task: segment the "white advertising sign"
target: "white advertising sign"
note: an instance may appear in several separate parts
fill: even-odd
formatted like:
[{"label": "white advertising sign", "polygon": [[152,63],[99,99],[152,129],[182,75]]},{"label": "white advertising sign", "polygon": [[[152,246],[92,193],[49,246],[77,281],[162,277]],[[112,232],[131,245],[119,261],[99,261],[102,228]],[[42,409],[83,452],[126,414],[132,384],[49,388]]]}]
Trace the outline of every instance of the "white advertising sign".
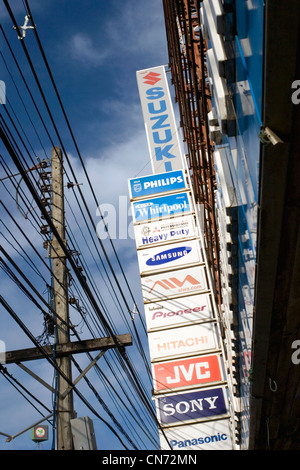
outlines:
[{"label": "white advertising sign", "polygon": [[196,293],[203,293],[208,290],[204,267],[202,266],[198,266],[196,267],[186,268],[179,270],[166,273],[154,274],[141,278],[143,299],[145,303],[149,302],[165,300],[176,297],[181,297],[185,295],[190,295]]},{"label": "white advertising sign", "polygon": [[213,319],[213,311],[209,294],[201,294],[186,297],[171,299],[166,301],[149,303],[144,305],[146,320],[148,331],[168,328],[203,321],[208,321]]},{"label": "white advertising sign", "polygon": [[150,356],[152,361],[170,358],[181,357],[213,350],[218,348],[216,332],[216,327],[214,322],[210,322],[208,323],[193,325],[148,333],[148,337]]},{"label": "white advertising sign", "polygon": [[176,124],[174,113],[164,66],[151,68],[142,70],[136,72],[138,88],[139,92],[145,126],[153,173],[159,173],[183,169],[184,167],[179,137]]},{"label": "white advertising sign", "polygon": [[163,247],[150,248],[138,251],[138,262],[141,275],[156,271],[157,272],[165,271],[193,264],[205,263],[200,249],[200,240],[192,240],[187,242],[167,245]]},{"label": "white advertising sign", "polygon": [[195,224],[194,216],[190,215],[174,218],[138,225],[134,225],[134,231],[137,248],[155,246],[159,244],[170,243],[180,240],[183,241],[190,238],[194,238],[198,236],[198,231]]},{"label": "white advertising sign", "polygon": [[185,451],[208,450],[232,450],[234,449],[229,419],[222,419],[220,420],[212,420],[196,424],[182,425],[164,429],[164,434],[160,432],[160,446],[161,450],[171,450]]}]

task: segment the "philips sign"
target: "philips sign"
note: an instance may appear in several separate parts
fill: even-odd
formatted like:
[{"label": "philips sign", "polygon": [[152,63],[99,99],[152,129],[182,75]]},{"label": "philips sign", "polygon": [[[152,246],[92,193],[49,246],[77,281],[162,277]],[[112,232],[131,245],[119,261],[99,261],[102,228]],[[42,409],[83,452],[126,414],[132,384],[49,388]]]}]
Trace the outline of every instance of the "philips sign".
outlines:
[{"label": "philips sign", "polygon": [[179,191],[180,190],[187,189],[186,177],[183,171],[179,170],[180,171],[176,171],[160,174],[147,176],[139,178],[136,178],[129,180],[129,184],[130,194],[132,199],[137,198],[148,196],[155,194],[162,193]]},{"label": "philips sign", "polygon": [[189,393],[162,396],[156,399],[160,424],[167,425],[181,422],[185,422],[216,417],[227,414],[227,409],[223,387],[217,387],[212,389],[201,390]]},{"label": "philips sign", "polygon": [[182,155],[178,133],[176,126],[175,118],[164,66],[160,66],[149,69],[137,71],[137,81],[145,125],[147,136],[151,162],[154,174],[171,171],[184,168]]},{"label": "philips sign", "polygon": [[132,205],[134,222],[139,222],[150,221],[154,219],[160,219],[176,215],[176,214],[181,215],[185,213],[190,213],[192,210],[192,205],[191,201],[190,194],[186,192],[183,193],[175,194],[149,199],[143,201],[135,202],[134,201]]}]

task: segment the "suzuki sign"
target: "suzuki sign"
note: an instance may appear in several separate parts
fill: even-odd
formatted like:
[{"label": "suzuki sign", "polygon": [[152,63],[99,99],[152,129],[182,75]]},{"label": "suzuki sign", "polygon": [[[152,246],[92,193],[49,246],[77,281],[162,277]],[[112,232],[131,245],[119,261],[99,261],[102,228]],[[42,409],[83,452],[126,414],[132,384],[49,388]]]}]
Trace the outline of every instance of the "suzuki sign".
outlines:
[{"label": "suzuki sign", "polygon": [[154,68],[137,71],[137,81],[140,98],[145,126],[153,173],[158,173],[167,172],[184,168],[183,160],[177,128],[167,80],[164,66],[154,67]]}]

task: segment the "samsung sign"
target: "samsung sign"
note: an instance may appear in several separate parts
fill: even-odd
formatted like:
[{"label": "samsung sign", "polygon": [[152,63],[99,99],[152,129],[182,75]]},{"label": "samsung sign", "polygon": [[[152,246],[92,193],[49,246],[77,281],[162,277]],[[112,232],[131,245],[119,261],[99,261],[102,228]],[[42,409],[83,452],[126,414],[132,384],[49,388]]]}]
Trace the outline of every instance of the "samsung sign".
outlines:
[{"label": "samsung sign", "polygon": [[182,155],[177,128],[164,66],[154,67],[154,68],[137,71],[137,81],[146,131],[153,173],[159,173],[171,171],[184,168]]},{"label": "samsung sign", "polygon": [[186,192],[183,193],[173,194],[166,196],[158,197],[141,201],[135,202],[134,201],[132,205],[134,222],[143,222],[150,221],[154,219],[160,219],[176,215],[180,215],[192,212],[192,204],[190,194]]},{"label": "samsung sign", "polygon": [[186,189],[187,187],[185,173],[181,170],[175,171],[166,173],[147,176],[138,178],[130,179],[129,182],[129,187],[131,199],[144,197],[149,196],[160,193],[173,192],[180,190]]},{"label": "samsung sign", "polygon": [[204,262],[200,250],[200,242],[197,240],[191,240],[189,243],[185,244],[180,243],[168,245],[164,247],[151,248],[138,251],[138,260],[141,275],[142,274],[149,272],[172,269],[175,267],[194,264],[199,264]]}]

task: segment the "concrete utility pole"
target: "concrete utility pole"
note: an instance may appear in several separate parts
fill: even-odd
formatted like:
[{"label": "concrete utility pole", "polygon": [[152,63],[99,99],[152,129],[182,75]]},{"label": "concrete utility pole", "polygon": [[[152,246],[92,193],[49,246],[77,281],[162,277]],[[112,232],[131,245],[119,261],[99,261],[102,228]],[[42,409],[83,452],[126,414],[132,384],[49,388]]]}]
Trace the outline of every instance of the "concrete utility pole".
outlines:
[{"label": "concrete utility pole", "polygon": [[[57,321],[57,344],[60,345],[70,342],[69,323],[68,294],[67,273],[66,257],[57,239],[53,237],[51,252],[51,257],[53,260],[53,280],[54,308],[59,318]],[[59,373],[58,378],[57,401],[57,450],[73,450],[73,443],[70,420],[74,418],[73,395],[72,390],[64,397],[64,393],[69,386],[66,380]],[[65,223],[64,204],[62,152],[59,147],[53,147],[52,152],[52,221],[61,239],[65,241]],[[72,381],[71,362],[70,356],[58,358],[57,363],[60,369],[66,378]]]}]

